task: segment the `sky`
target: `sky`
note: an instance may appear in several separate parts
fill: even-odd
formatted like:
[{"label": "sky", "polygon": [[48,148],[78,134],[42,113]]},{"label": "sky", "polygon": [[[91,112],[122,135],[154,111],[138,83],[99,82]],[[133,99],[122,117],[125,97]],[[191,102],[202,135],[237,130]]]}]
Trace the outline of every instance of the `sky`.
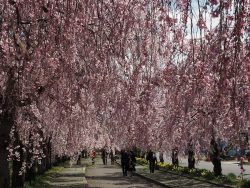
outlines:
[{"label": "sky", "polygon": [[[200,9],[200,10],[202,13],[203,19],[207,18],[206,19],[206,26],[208,30],[213,30],[219,23],[219,17],[215,18],[211,18],[210,12],[211,10],[209,6],[207,6],[207,12],[202,8],[205,4],[205,2],[204,0],[200,0],[200,6],[202,6]],[[197,26],[198,18],[199,20],[199,15],[198,0],[192,0],[192,5],[191,3],[193,15],[193,34],[197,36],[192,36],[195,38],[199,38],[200,36],[200,30]],[[190,39],[191,37],[191,21],[192,20],[188,19],[187,26],[187,38]],[[202,38],[204,35],[204,31],[202,34]],[[216,6],[213,8],[216,9]]]}]

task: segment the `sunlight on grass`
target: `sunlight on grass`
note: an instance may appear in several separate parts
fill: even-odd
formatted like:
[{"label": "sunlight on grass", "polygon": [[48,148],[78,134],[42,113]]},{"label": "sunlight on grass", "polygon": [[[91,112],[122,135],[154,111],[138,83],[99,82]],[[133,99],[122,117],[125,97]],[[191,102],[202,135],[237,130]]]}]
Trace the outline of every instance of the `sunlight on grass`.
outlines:
[{"label": "sunlight on grass", "polygon": [[[182,167],[180,166],[176,167],[169,163],[162,163],[158,162],[157,164],[160,168],[161,170],[157,172],[161,174],[167,173],[171,173],[170,172],[176,175],[180,175],[183,176],[183,175],[187,176],[191,178],[194,178],[201,181],[209,181],[209,182],[218,184],[222,185],[222,184],[235,186],[238,187],[243,184],[247,184],[248,187],[248,183],[246,180],[243,181],[236,176],[235,174],[231,173],[225,176],[225,175],[217,177],[216,176],[215,177],[213,172],[205,169],[190,169],[187,167]],[[144,171],[148,170],[148,161],[142,158],[137,158],[137,164],[141,165],[145,168],[143,168]]]},{"label": "sunlight on grass", "polygon": [[49,183],[55,176],[56,178],[56,175],[62,171],[64,167],[60,166],[55,166],[57,167],[53,167],[42,175],[37,176],[35,180],[36,181],[32,181],[31,184],[29,182],[25,182],[25,186],[23,187],[28,188],[40,188],[44,187],[48,188],[51,187]]}]

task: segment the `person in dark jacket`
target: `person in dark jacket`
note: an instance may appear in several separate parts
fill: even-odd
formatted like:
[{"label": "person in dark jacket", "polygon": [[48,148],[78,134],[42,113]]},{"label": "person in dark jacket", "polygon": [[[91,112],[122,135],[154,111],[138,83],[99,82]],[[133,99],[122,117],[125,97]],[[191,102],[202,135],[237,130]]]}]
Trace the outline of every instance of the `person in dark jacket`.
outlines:
[{"label": "person in dark jacket", "polygon": [[147,155],[146,160],[149,161],[149,165],[150,173],[154,173],[155,167],[155,163],[156,165],[157,159],[155,153],[150,150]]},{"label": "person in dark jacket", "polygon": [[132,151],[130,151],[129,156],[129,165],[128,170],[130,173],[131,178],[132,176],[134,171],[136,171],[135,166],[136,162],[136,158],[134,152]]},{"label": "person in dark jacket", "polygon": [[112,165],[114,165],[115,159],[113,151],[111,150],[110,154],[111,164]]},{"label": "person in dark jacket", "polygon": [[101,155],[103,162],[104,165],[107,165],[107,154],[105,149],[103,149]]},{"label": "person in dark jacket", "polygon": [[127,172],[129,167],[129,153],[128,155],[127,151],[123,150],[121,152],[121,164],[122,168],[123,176],[127,176]]}]

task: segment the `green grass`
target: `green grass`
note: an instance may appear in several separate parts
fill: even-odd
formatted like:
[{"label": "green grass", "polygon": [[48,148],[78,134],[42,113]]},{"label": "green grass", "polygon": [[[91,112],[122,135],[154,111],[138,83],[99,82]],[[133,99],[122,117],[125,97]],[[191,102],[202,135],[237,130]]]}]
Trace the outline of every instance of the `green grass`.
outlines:
[{"label": "green grass", "polygon": [[245,180],[244,179],[240,185],[241,188],[249,188],[250,186],[250,181]]},{"label": "green grass", "polygon": [[51,187],[49,183],[55,176],[56,178],[56,175],[62,171],[64,167],[60,166],[55,166],[57,167],[52,167],[51,169],[47,171],[42,175],[40,175],[36,176],[35,180],[31,182],[31,185],[29,182],[25,182],[24,188],[47,188]]},{"label": "green grass", "polygon": [[[250,187],[249,185],[250,183],[244,180],[244,182],[235,175],[236,174],[230,173],[228,175],[224,176],[215,177],[213,172],[210,171],[205,169],[191,169],[191,170],[187,167],[175,167],[171,164],[167,163],[158,163],[162,171],[161,172],[161,173],[168,172],[172,172],[180,175],[184,175],[188,176],[193,177],[200,180],[205,180],[212,183],[223,184],[230,185],[235,187],[239,187],[244,183],[248,186]],[[145,159],[137,158],[137,163],[144,166],[147,166],[147,162]]]}]

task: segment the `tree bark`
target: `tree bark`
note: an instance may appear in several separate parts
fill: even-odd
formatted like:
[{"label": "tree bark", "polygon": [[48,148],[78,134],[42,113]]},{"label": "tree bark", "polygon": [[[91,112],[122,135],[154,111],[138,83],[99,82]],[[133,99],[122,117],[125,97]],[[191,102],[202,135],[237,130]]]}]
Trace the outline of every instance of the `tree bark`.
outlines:
[{"label": "tree bark", "polygon": [[3,112],[2,115],[0,113],[0,125],[1,129],[0,138],[0,187],[3,188],[9,188],[10,186],[10,170],[9,166],[8,157],[9,152],[7,150],[8,144],[10,139],[9,136],[11,129],[11,128],[14,124],[15,115],[14,94],[14,88],[15,84],[14,75],[14,71],[10,69],[9,73],[9,77],[6,86],[6,90],[4,96],[6,97],[1,97],[2,105],[1,107]]},{"label": "tree bark", "polygon": [[51,168],[51,158],[50,149],[51,151],[50,146],[50,140],[48,140],[43,146],[42,144],[44,155],[45,153],[45,158],[43,158],[41,159],[41,163],[38,168],[38,174],[42,174],[47,170],[50,168]]},{"label": "tree bark", "polygon": [[23,146],[20,140],[17,132],[15,130],[15,146],[20,146],[18,150],[18,151],[20,154],[20,160],[13,160],[13,165],[12,169],[13,167],[12,180],[12,188],[20,188],[24,187],[25,176],[24,173],[20,174],[19,174],[22,167],[22,164],[24,160],[24,156],[23,149],[22,151]]},{"label": "tree bark", "polygon": [[194,150],[193,145],[191,142],[191,140],[188,144],[188,168],[190,169],[194,169],[195,167],[195,154]]},{"label": "tree bark", "polygon": [[192,150],[188,152],[188,168],[190,169],[194,169],[195,167],[195,160],[194,153]]},{"label": "tree bark", "polygon": [[13,163],[13,167],[12,182],[12,188],[20,188],[24,187],[24,182],[25,178],[24,174],[19,175],[20,170],[22,166],[22,161],[24,160],[18,161],[14,160]]},{"label": "tree bark", "polygon": [[213,171],[214,169],[214,174],[215,176],[219,176],[223,174],[222,173],[221,163],[220,159],[213,159],[213,161],[212,161],[214,166]]},{"label": "tree bark", "polygon": [[47,170],[51,168],[52,167],[51,160],[51,156],[52,158],[51,153],[51,143],[49,138],[47,142],[46,140],[46,143],[44,147],[44,152],[46,157],[45,158],[45,169]]},{"label": "tree bark", "polygon": [[217,143],[213,138],[210,143],[211,147],[210,145],[212,153],[211,152],[212,157],[211,155],[212,159],[212,162],[214,166],[214,174],[215,176],[219,176],[222,175],[221,161],[220,158],[220,151],[219,147]]},{"label": "tree bark", "polygon": [[27,169],[27,172],[25,176],[25,180],[28,181],[29,181],[30,185],[32,181],[35,180],[36,175],[35,164],[33,164],[32,167]]},{"label": "tree bark", "polygon": [[1,129],[0,142],[0,187],[5,188],[9,188],[10,184],[10,177],[9,162],[7,161],[9,152],[8,151],[6,148],[7,148],[9,140],[10,127],[9,122],[2,120],[0,125]]},{"label": "tree bark", "polygon": [[41,164],[38,165],[38,173],[39,175],[44,174],[44,173],[46,170],[46,162],[45,158],[42,158],[41,160]]}]

